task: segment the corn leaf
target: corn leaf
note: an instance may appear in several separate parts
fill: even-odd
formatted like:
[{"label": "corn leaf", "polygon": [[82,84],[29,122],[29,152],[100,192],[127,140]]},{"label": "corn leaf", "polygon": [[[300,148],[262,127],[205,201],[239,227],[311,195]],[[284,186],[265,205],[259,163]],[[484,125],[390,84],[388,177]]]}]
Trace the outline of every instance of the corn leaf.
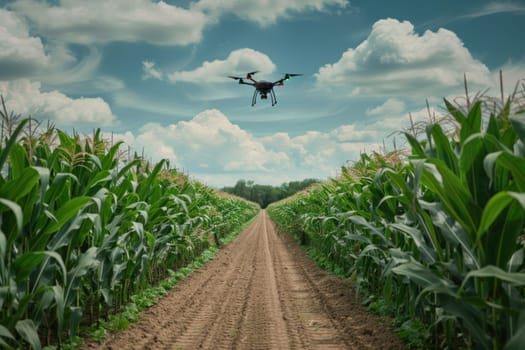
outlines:
[{"label": "corn leaf", "polygon": [[36,170],[31,167],[27,167],[22,170],[17,178],[5,183],[0,189],[0,197],[17,202],[21,198],[27,195],[39,181],[39,174]]},{"label": "corn leaf", "polygon": [[525,114],[521,115],[517,114],[512,116],[511,115],[510,120],[512,125],[517,135],[522,142],[525,143]]},{"label": "corn leaf", "polygon": [[463,125],[467,118],[466,117],[461,111],[446,99],[444,99],[444,104],[445,102],[446,107],[449,112],[456,120],[460,125]]},{"label": "corn leaf", "polygon": [[[7,141],[4,147],[4,148],[1,149],[0,154],[0,169],[4,169],[4,165],[8,158],[10,154],[12,149],[17,142],[18,137],[23,130],[29,119],[24,119],[19,123],[17,127],[14,131],[11,136]],[[5,140],[1,140],[2,143]]]},{"label": "corn leaf", "polygon": [[495,266],[489,265],[480,269],[469,272],[465,277],[460,288],[462,289],[470,278],[494,278],[503,282],[509,283],[514,286],[525,286],[525,273],[507,272]]},{"label": "corn leaf", "polygon": [[9,331],[6,327],[0,324],[0,346],[1,346],[6,349],[12,349],[12,347],[7,344],[4,339],[5,338],[9,339],[10,340],[15,340],[14,336]]},{"label": "corn leaf", "polygon": [[512,336],[505,345],[504,350],[522,350],[525,343],[525,322],[522,320],[521,324]]},{"label": "corn leaf", "polygon": [[481,221],[479,227],[477,231],[477,237],[479,241],[483,236],[493,224],[500,214],[504,210],[513,202],[517,202],[525,211],[525,193],[511,192],[499,192],[489,200],[483,211]]},{"label": "corn leaf", "polygon": [[448,285],[448,282],[439,277],[433,272],[421,264],[414,262],[408,262],[395,267],[391,270],[396,274],[405,276],[418,285],[422,288],[426,288],[432,286]]},{"label": "corn leaf", "polygon": [[481,120],[482,116],[481,109],[481,101],[477,101],[474,105],[470,110],[466,119],[461,122],[460,139],[460,144],[463,144],[467,138],[471,135],[481,132]]},{"label": "corn leaf", "polygon": [[24,340],[33,348],[31,349],[39,350],[41,349],[41,345],[40,341],[35,324],[34,324],[33,320],[29,319],[25,319],[17,322],[15,326],[16,331],[21,337]]},{"label": "corn leaf", "polygon": [[[1,208],[3,206],[5,207],[13,213],[15,218],[17,232],[19,233],[22,231],[23,223],[23,213],[21,207],[16,203],[10,200],[2,198],[0,198],[0,213],[6,209]],[[11,241],[10,237],[9,236],[9,241]]]},{"label": "corn leaf", "polygon": [[53,223],[46,228],[45,233],[48,234],[53,233],[57,231],[61,228],[71,219],[76,215],[78,215],[79,211],[89,202],[91,198],[86,196],[81,196],[79,197],[75,197],[66,202],[64,205],[59,208],[55,214],[56,222]]}]

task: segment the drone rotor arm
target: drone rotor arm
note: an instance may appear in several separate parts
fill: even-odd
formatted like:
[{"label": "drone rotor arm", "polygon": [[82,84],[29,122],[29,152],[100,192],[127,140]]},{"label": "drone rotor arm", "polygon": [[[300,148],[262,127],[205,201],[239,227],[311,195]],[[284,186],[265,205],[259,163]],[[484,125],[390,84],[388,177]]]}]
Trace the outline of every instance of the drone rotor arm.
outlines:
[{"label": "drone rotor arm", "polygon": [[247,82],[242,79],[240,81],[239,79],[239,84],[250,85],[250,86],[254,86],[257,85],[253,82]]}]

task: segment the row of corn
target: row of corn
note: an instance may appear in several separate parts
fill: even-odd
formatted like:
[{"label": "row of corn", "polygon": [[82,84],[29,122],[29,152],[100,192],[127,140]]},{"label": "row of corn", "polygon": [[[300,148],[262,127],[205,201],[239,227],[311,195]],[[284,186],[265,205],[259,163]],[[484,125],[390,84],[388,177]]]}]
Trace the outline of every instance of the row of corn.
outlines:
[{"label": "row of corn", "polygon": [[165,160],[152,167],[140,158],[124,159],[119,142],[111,146],[97,130],[91,137],[71,136],[51,126],[38,134],[27,118],[8,129],[3,124],[0,157],[0,348],[38,348],[48,344],[61,344],[75,338],[80,325],[92,323],[120,310],[134,294],[168,276],[170,272],[188,263],[222,235],[254,216],[259,209],[254,205],[235,198],[220,196],[212,189],[193,181],[171,169]]},{"label": "row of corn", "polygon": [[412,151],[400,158],[398,153],[364,155],[351,167],[344,168],[341,177],[272,206],[267,210],[283,230],[293,232],[302,243],[309,244],[323,262],[352,277],[358,290],[366,294],[369,300],[380,300],[393,314],[422,322],[426,336],[424,348],[522,349],[525,343],[525,130],[524,88],[505,101],[479,97],[465,107],[445,101],[446,110],[453,123],[428,123],[422,135],[416,136],[412,131],[404,133]]}]

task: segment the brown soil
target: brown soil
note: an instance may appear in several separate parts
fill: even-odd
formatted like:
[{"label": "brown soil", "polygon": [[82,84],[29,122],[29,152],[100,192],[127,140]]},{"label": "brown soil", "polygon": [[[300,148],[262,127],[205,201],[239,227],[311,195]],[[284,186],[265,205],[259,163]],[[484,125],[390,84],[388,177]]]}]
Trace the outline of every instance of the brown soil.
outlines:
[{"label": "brown soil", "polygon": [[140,321],[127,330],[110,336],[102,345],[91,343],[85,344],[84,349],[301,349],[404,349],[405,347],[382,319],[369,313],[355,298],[354,293],[345,281],[330,275],[316,267],[288,234],[277,235],[272,222],[263,210],[253,224],[238,236],[235,241],[219,251],[217,257],[176,285],[174,289],[155,306],[141,313]]}]

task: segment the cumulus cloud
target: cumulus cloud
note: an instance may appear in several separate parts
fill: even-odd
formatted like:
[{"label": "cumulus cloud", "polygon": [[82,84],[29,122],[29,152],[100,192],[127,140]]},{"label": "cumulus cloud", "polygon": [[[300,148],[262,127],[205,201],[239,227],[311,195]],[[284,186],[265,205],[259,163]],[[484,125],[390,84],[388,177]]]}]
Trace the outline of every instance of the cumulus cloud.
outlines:
[{"label": "cumulus cloud", "polygon": [[323,11],[330,7],[344,8],[348,4],[348,0],[277,0],[255,1],[233,0],[224,0],[220,1],[212,0],[200,0],[193,5],[193,8],[208,13],[213,17],[217,17],[227,13],[232,13],[241,18],[256,22],[259,26],[264,26],[275,23],[279,18],[286,18],[293,13],[298,13],[308,11]]},{"label": "cumulus cloud", "polygon": [[39,37],[31,36],[28,28],[25,22],[13,12],[2,9],[0,9],[0,79],[12,79],[35,71],[46,66],[49,62],[49,57],[46,53],[42,42]]},{"label": "cumulus cloud", "polygon": [[298,136],[292,137],[288,133],[281,132],[262,137],[257,137],[233,123],[220,110],[210,109],[200,113],[191,120],[165,126],[157,123],[149,123],[142,127],[136,136],[129,132],[122,135],[114,135],[115,139],[126,140],[135,150],[143,150],[154,162],[164,158],[169,159],[171,164],[214,186],[232,185],[238,179],[252,179],[259,182],[277,185],[290,180],[309,177],[322,178],[333,176],[338,169],[348,161],[357,159],[360,152],[373,150],[380,146],[372,141],[377,137],[376,131],[369,129],[359,130],[355,125],[344,125],[328,132],[310,131]]},{"label": "cumulus cloud", "polygon": [[47,2],[32,0],[17,0],[9,6],[17,12],[28,17],[36,27],[43,35],[54,38],[63,42],[82,44],[105,43],[115,41],[135,42],[142,41],[158,45],[184,45],[199,42],[202,36],[202,32],[209,20],[202,12],[181,8],[163,1],[141,0],[92,0],[88,1],[80,0],[65,0],[59,1],[59,5],[52,5]]},{"label": "cumulus cloud", "polygon": [[101,98],[81,98],[73,99],[57,91],[53,91],[45,92],[41,90],[41,86],[39,82],[32,82],[26,79],[21,79],[8,82],[4,81],[0,81],[0,94],[5,98],[8,109],[24,116],[31,116],[40,120],[51,120],[56,122],[57,126],[74,125],[86,125],[93,124],[99,126],[104,126],[113,124],[116,120],[108,104]]},{"label": "cumulus cloud", "polygon": [[160,149],[168,159],[174,159],[187,169],[193,169],[192,173],[212,170],[226,172],[267,171],[274,165],[287,160],[285,155],[269,151],[253,136],[238,126],[231,123],[223,113],[215,109],[211,109],[200,113],[191,120],[179,122],[166,127],[155,123],[148,124],[140,129],[140,134],[137,138],[137,142],[153,152],[158,153]]},{"label": "cumulus cloud", "polygon": [[172,82],[224,82],[228,75],[248,72],[256,70],[265,73],[270,73],[274,71],[276,66],[267,55],[258,51],[248,48],[243,48],[232,51],[225,60],[218,59],[211,61],[206,61],[199,67],[190,71],[178,71],[167,74],[167,79]]},{"label": "cumulus cloud", "polygon": [[420,35],[414,31],[413,25],[409,22],[389,18],[376,21],[367,39],[355,48],[349,48],[338,62],[321,67],[316,75],[318,86],[329,89],[334,87],[346,94],[376,96],[397,96],[402,95],[423,96],[450,93],[450,89],[461,86],[465,72],[471,85],[486,86],[491,84],[490,71],[484,64],[474,58],[455,33],[442,28],[435,32],[427,31]]},{"label": "cumulus cloud", "polygon": [[395,98],[389,98],[381,105],[371,108],[367,109],[366,114],[372,116],[379,115],[377,116],[382,116],[390,114],[397,114],[402,113],[405,109],[405,104],[402,100]]},{"label": "cumulus cloud", "polygon": [[44,43],[39,37],[31,35],[31,30],[25,20],[14,12],[0,8],[0,80],[12,80],[23,79],[38,80],[48,85],[59,85],[63,88],[66,87],[68,91],[85,92],[117,90],[123,88],[123,82],[108,76],[93,76],[100,63],[102,55],[96,48],[90,47],[87,54],[79,60],[65,44],[51,40]]}]

